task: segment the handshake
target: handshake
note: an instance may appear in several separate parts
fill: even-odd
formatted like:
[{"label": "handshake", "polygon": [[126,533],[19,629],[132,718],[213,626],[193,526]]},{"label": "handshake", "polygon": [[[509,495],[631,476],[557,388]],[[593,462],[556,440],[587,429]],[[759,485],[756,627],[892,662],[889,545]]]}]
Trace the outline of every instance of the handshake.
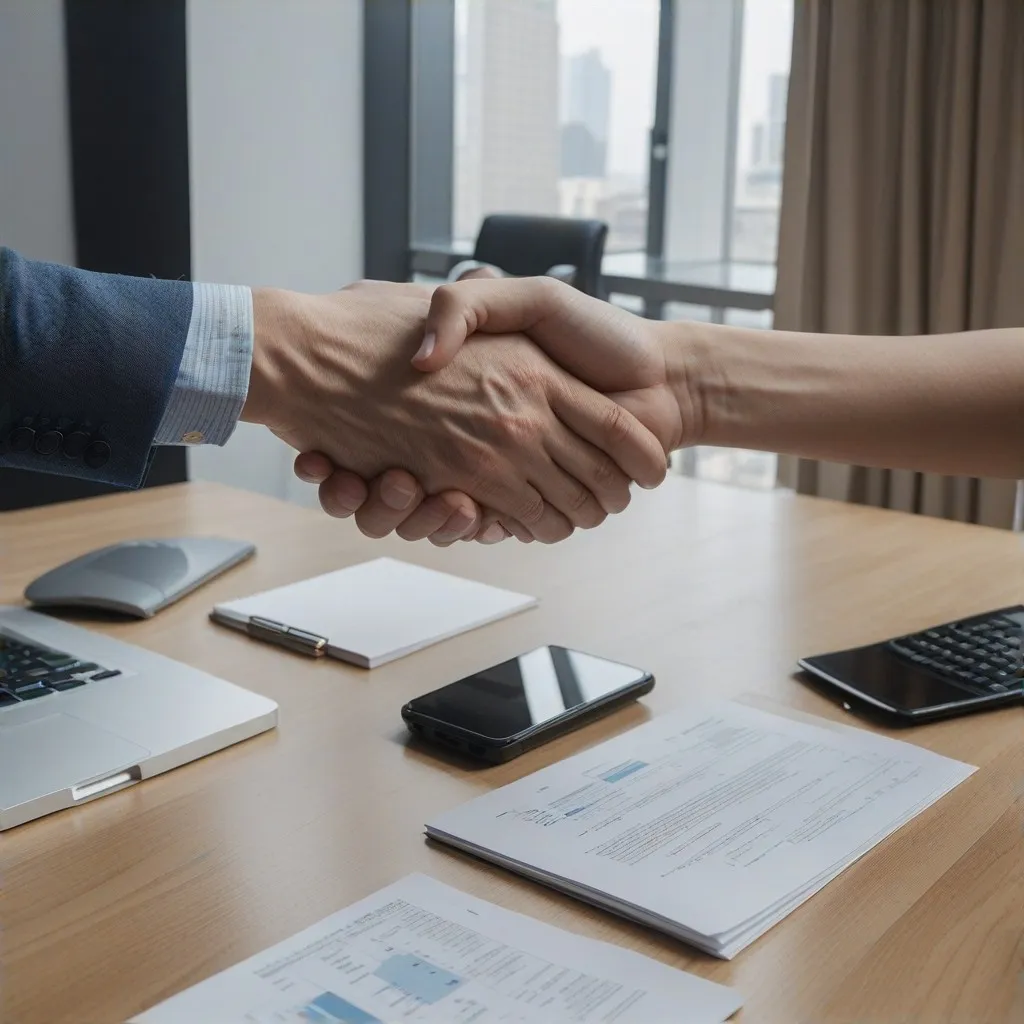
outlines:
[{"label": "handshake", "polygon": [[262,423],[300,453],[294,467],[299,478],[320,484],[320,504],[331,516],[354,516],[363,534],[379,538],[394,531],[407,540],[426,539],[443,546],[462,539],[491,544],[509,537],[553,543],[568,537],[575,528],[594,528],[629,504],[631,482],[650,489],[664,480],[668,452],[699,441],[704,427],[695,365],[700,361],[697,341],[679,327],[644,320],[552,279],[468,279],[430,291],[415,285],[364,282],[331,295],[311,296],[266,289],[253,292],[255,335],[250,387],[241,419]]}]

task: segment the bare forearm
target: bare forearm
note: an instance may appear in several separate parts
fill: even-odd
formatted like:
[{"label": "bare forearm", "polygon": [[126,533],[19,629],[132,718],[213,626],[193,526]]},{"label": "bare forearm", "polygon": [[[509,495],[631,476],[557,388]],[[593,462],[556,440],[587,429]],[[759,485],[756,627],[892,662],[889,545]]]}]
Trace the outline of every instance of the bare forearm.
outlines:
[{"label": "bare forearm", "polygon": [[697,406],[699,443],[757,449],[869,465],[947,473],[1014,478],[1024,477],[1024,328],[914,337],[877,337],[764,332],[712,325],[665,324],[663,336],[673,386],[682,401]]}]

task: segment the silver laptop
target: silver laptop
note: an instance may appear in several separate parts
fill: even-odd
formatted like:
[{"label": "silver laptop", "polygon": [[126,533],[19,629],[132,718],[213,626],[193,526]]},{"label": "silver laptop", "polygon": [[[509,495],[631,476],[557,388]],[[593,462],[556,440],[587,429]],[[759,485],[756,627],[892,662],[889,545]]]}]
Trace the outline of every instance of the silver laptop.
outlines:
[{"label": "silver laptop", "polygon": [[277,703],[170,659],[21,608],[0,606],[0,831],[50,813],[96,799],[270,729],[276,725]]}]

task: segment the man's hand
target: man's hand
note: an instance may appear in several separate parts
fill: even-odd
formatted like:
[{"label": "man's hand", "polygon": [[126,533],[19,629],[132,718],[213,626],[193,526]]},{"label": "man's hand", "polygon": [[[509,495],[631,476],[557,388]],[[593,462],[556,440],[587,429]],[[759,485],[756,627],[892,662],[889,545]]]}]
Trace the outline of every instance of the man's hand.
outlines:
[{"label": "man's hand", "polygon": [[564,372],[526,339],[505,336],[466,347],[457,361],[426,377],[409,367],[409,354],[420,340],[430,301],[404,288],[384,300],[381,286],[321,297],[265,290],[253,293],[256,330],[252,378],[243,418],[263,423],[300,452],[318,451],[368,480],[394,465],[405,468],[433,495],[457,489],[548,542],[565,538],[575,526],[592,527],[627,504],[630,479],[653,487],[664,477],[664,462],[658,441],[617,405]]},{"label": "man's hand", "polygon": [[412,363],[425,372],[435,372],[448,365],[468,339],[478,333],[496,334],[512,331],[524,333],[559,365],[590,386],[605,393],[629,409],[656,435],[668,453],[699,432],[695,407],[682,409],[669,381],[669,356],[656,321],[646,320],[549,278],[502,280],[475,280],[444,286],[434,291],[422,344]]},{"label": "man's hand", "polygon": [[[435,290],[422,344],[413,364],[429,372],[447,365],[472,333],[522,330],[561,366],[626,407],[658,437],[667,453],[680,445],[697,443],[703,428],[699,393],[690,390],[694,376],[686,371],[689,355],[678,342],[669,347],[664,325],[640,318],[549,279],[469,280]],[[461,494],[429,499],[419,504],[417,482],[404,474],[387,474],[368,491],[362,480],[343,469],[333,472],[329,461],[309,454],[297,460],[296,472],[321,484],[322,504],[334,514],[355,515],[362,532],[380,537],[397,528],[400,536],[449,543],[457,527],[462,528],[461,539],[477,538],[495,542],[507,533],[492,526],[500,519],[511,533],[523,539],[521,525],[478,509]],[[414,495],[401,510],[381,497],[394,485]],[[458,507],[462,515],[433,534],[428,528],[439,521],[447,508],[453,515]]]}]

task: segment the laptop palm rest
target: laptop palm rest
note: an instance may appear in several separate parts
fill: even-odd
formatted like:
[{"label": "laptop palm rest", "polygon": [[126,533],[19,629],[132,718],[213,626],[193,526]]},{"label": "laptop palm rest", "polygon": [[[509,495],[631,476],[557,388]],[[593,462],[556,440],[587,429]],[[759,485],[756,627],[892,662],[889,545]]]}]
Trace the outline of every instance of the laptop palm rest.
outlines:
[{"label": "laptop palm rest", "polygon": [[[63,713],[56,713],[35,720],[9,726],[0,725],[0,806],[15,807],[44,793],[53,793],[71,789],[77,799],[85,799],[117,787],[130,779],[114,781],[112,777],[122,772],[130,773],[131,779],[138,779],[139,775],[135,767],[150,755],[150,751],[126,739],[83,720]],[[87,784],[102,781],[111,778],[110,786]]]}]

